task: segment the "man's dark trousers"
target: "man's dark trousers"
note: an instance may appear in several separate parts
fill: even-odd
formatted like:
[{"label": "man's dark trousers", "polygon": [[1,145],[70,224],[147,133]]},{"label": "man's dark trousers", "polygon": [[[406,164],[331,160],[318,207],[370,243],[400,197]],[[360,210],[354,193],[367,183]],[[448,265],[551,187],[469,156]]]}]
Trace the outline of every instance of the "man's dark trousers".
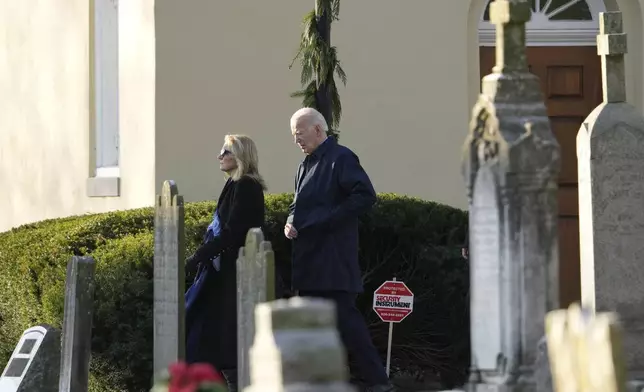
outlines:
[{"label": "man's dark trousers", "polygon": [[359,368],[361,376],[364,377],[368,385],[384,385],[389,383],[383,364],[373,343],[362,315],[355,305],[357,294],[341,291],[299,291],[299,296],[304,297],[312,297],[332,300],[336,305],[338,329],[344,346],[355,360]]}]

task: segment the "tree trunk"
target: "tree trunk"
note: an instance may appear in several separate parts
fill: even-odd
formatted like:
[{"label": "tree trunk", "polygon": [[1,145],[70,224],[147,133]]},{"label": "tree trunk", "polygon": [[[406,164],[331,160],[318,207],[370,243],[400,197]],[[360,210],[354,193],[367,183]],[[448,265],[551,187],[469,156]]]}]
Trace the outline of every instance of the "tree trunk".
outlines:
[{"label": "tree trunk", "polygon": [[[328,84],[319,82],[329,75],[319,75],[320,69],[316,69],[317,90],[315,96],[316,100],[317,110],[323,115],[330,129],[333,125],[333,120],[331,100],[330,90]],[[316,25],[318,33],[324,43],[324,47],[330,47],[331,43],[330,38],[332,17],[329,13],[330,7],[321,6],[320,3],[324,2],[328,2],[331,0],[315,0],[316,20]]]}]

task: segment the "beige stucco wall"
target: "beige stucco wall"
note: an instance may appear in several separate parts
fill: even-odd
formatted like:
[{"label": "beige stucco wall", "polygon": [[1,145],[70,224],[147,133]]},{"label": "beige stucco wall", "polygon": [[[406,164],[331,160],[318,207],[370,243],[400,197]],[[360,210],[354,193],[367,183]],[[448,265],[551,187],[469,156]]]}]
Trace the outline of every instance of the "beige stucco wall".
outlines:
[{"label": "beige stucco wall", "polygon": [[[288,95],[299,87],[299,64],[290,71],[288,67],[297,50],[302,17],[312,8],[314,1],[284,0],[278,3],[249,0],[219,2],[200,0],[157,0],[157,147],[156,182],[157,191],[163,179],[174,178],[188,200],[216,198],[224,181],[216,166],[216,157],[225,133],[247,133],[256,139],[260,150],[261,169],[268,181],[270,192],[293,191],[293,174],[302,155],[292,143],[288,120],[301,103]],[[354,0],[342,3],[341,20],[333,25],[332,38],[348,76],[348,85],[341,92],[344,114],[341,126],[341,141],[359,154],[378,191],[404,193],[460,206],[465,206],[460,169],[460,148],[465,136],[469,112],[467,81],[467,3],[450,0],[407,0],[402,2],[386,0]]]},{"label": "beige stucco wall", "polygon": [[[461,146],[467,130],[471,108],[479,92],[478,21],[486,2],[482,0],[463,1],[445,0],[354,0],[342,3],[341,20],[333,25],[332,38],[348,76],[348,85],[341,92],[344,114],[341,125],[341,141],[359,154],[378,191],[408,194],[465,208],[464,189],[460,173]],[[188,200],[216,198],[224,181],[216,167],[216,155],[225,133],[247,133],[255,138],[260,148],[261,169],[267,178],[271,192],[292,191],[293,174],[301,156],[289,138],[288,119],[300,103],[288,94],[298,88],[299,66],[289,71],[288,66],[297,48],[302,17],[313,5],[313,1],[285,0],[278,4],[248,0],[230,2],[158,0],[157,5],[157,155],[156,188],[165,179],[175,179]],[[629,101],[640,108],[643,104],[641,8],[636,0],[607,0],[608,10],[623,9],[629,41],[627,72]]]},{"label": "beige stucco wall", "polygon": [[[302,156],[292,143],[288,127],[289,116],[301,105],[288,94],[299,88],[299,66],[288,68],[297,48],[303,15],[313,7],[313,1],[284,0],[279,3],[239,0],[234,2],[153,0],[120,1],[121,87],[121,158],[122,190],[120,198],[86,198],[85,181],[90,173],[88,45],[89,4],[74,0],[63,6],[30,0],[0,0],[0,183],[4,186],[0,196],[0,231],[25,222],[66,215],[150,205],[163,180],[175,179],[187,200],[215,199],[224,181],[217,169],[216,156],[225,133],[246,133],[254,137],[260,147],[261,169],[268,180],[270,192],[292,191],[294,170]],[[378,191],[403,193],[463,207],[465,200],[460,172],[460,151],[479,84],[477,22],[485,1],[421,0],[356,0],[342,3],[341,20],[333,25],[332,38],[350,80],[341,93],[344,108],[341,142],[355,150],[360,156]],[[628,98],[637,107],[643,107],[642,46],[642,8],[636,0],[606,0],[608,10],[622,9],[629,40],[627,62]]]},{"label": "beige stucco wall", "polygon": [[89,89],[89,2],[85,0],[71,0],[63,2],[26,0],[0,0],[0,185],[0,232],[27,222],[77,214],[135,207],[152,204],[154,193],[154,27],[153,0],[137,0],[120,2],[120,52],[121,198],[87,198],[86,181],[91,171]]}]

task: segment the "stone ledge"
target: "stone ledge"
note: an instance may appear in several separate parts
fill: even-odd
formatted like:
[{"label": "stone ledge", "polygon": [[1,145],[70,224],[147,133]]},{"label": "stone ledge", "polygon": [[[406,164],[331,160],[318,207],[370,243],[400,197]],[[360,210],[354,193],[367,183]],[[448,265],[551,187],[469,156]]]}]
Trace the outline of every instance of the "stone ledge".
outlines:
[{"label": "stone ledge", "polygon": [[87,179],[86,186],[86,193],[88,197],[120,197],[120,177],[92,177]]}]

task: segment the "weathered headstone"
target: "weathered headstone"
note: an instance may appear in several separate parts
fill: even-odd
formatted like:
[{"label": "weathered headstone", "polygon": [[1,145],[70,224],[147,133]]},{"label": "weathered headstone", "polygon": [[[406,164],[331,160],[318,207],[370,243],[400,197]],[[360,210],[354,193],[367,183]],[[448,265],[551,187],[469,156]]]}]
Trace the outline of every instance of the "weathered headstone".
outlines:
[{"label": "weathered headstone", "polygon": [[171,363],[185,359],[185,274],[184,263],[185,255],[184,206],[183,197],[178,194],[178,190],[174,181],[164,181],[162,188],[161,195],[157,197],[155,216],[154,278],[154,347],[153,351],[154,359],[154,374],[158,374],[166,370]]},{"label": "weathered headstone", "polygon": [[538,358],[539,343],[544,335],[544,320],[547,311],[558,307],[558,261],[557,180],[560,163],[560,148],[551,130],[538,78],[528,71],[525,43],[525,25],[531,17],[530,0],[496,0],[490,6],[491,20],[497,27],[496,62],[493,73],[483,78],[482,93],[472,112],[471,129],[465,143],[464,171],[470,203],[471,321],[472,362],[468,389],[472,391],[536,391],[535,370]]},{"label": "weathered headstone", "polygon": [[604,101],[587,118],[582,125],[577,136],[577,146],[579,185],[579,214],[581,253],[582,301],[584,307],[599,311],[617,311],[623,323],[625,344],[629,349],[626,354],[629,376],[633,378],[644,378],[644,305],[642,299],[642,285],[644,275],[644,119],[634,107],[625,102],[624,55],[627,51],[626,36],[623,32],[621,12],[600,13],[600,34],[597,38],[598,52],[601,57]]},{"label": "weathered headstone", "polygon": [[549,358],[547,340],[545,335],[539,342],[537,352],[537,357],[534,368],[534,379],[536,387],[535,392],[554,392]]},{"label": "weathered headstone", "polygon": [[63,328],[62,335],[62,352],[60,364],[59,392],[87,392],[89,379],[89,365],[91,354],[92,321],[93,315],[95,260],[90,257],[80,257],[74,256],[68,264],[67,269]]},{"label": "weathered headstone", "polygon": [[615,314],[611,313],[599,313],[595,315],[589,311],[583,311],[577,305],[573,305],[567,310],[558,310],[548,313],[546,320],[547,337],[553,377],[557,391],[588,392],[625,392],[626,388],[621,329]]},{"label": "weathered headstone", "polygon": [[250,352],[252,385],[243,391],[250,392],[278,392],[287,391],[310,392],[352,392],[356,390],[348,382],[348,372],[346,364],[346,353],[336,328],[336,313],[334,304],[326,300],[295,297],[288,300],[280,300],[269,303],[259,304],[255,310],[256,324],[255,340]]},{"label": "weathered headstone", "polygon": [[58,392],[60,364],[60,331],[50,326],[40,325],[25,330],[19,341],[0,378],[0,392]]},{"label": "weathered headstone", "polygon": [[258,304],[275,299],[275,273],[274,256],[270,242],[265,241],[261,229],[256,228],[249,230],[244,247],[240,248],[237,263],[237,308],[238,342],[238,389],[242,390],[250,384],[250,368],[249,351],[255,335],[255,308]]}]

